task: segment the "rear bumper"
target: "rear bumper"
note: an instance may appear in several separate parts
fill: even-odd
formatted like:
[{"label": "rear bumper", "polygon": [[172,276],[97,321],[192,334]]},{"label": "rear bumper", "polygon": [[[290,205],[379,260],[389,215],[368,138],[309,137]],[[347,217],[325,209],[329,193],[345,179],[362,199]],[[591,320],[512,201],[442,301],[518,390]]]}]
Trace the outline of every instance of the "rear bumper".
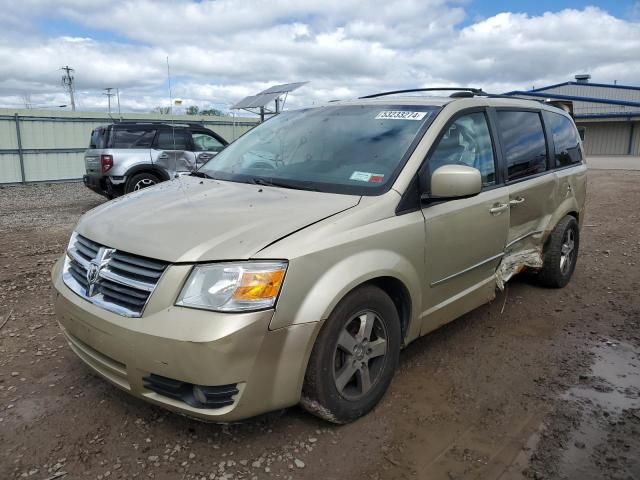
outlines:
[{"label": "rear bumper", "polygon": [[83,175],[83,182],[86,187],[99,194],[109,197],[118,196],[123,194],[124,190],[125,177],[117,177],[113,178],[106,176]]},{"label": "rear bumper", "polygon": [[[104,310],[82,299],[64,285],[61,279],[59,261],[53,269],[54,299],[58,321],[71,348],[91,369],[120,388],[139,398],[183,414],[205,420],[225,422],[243,419],[269,411],[294,405],[299,401],[307,361],[319,328],[319,323],[308,323],[270,331],[268,326],[274,311],[266,311],[231,315],[177,307],[166,308],[138,318],[125,318]],[[148,384],[153,375],[190,384],[219,388],[233,386],[237,391],[224,406],[213,408],[198,408],[181,399],[158,393]]]},{"label": "rear bumper", "polygon": [[83,182],[86,187],[99,194],[106,195],[106,187],[105,182],[103,177],[98,177],[87,175],[83,175]]}]

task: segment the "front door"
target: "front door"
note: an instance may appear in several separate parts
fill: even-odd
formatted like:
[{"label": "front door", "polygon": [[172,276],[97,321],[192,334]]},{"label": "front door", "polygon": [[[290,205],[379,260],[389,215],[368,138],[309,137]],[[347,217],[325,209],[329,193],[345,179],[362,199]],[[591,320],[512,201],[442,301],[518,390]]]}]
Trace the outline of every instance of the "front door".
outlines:
[{"label": "front door", "polygon": [[477,168],[482,174],[483,190],[479,195],[465,199],[453,200],[427,205],[423,209],[427,242],[425,263],[426,279],[423,298],[425,299],[421,333],[426,333],[484,303],[494,295],[495,283],[495,270],[503,255],[509,226],[509,196],[507,187],[500,184],[496,175],[496,157],[485,111],[475,111],[461,114],[447,126],[435,149],[426,162],[429,175],[439,167],[448,164],[462,164]]},{"label": "front door", "polygon": [[205,132],[192,132],[191,134],[194,147],[197,168],[198,168],[205,163],[210,160],[222,150],[225,146],[221,142],[211,135]]},{"label": "front door", "polygon": [[173,178],[176,174],[193,171],[196,167],[196,161],[194,152],[192,150],[190,134],[184,127],[177,127],[175,128],[168,128],[160,130],[157,136],[153,147],[151,151],[152,160],[154,164],[166,170],[170,178]]}]

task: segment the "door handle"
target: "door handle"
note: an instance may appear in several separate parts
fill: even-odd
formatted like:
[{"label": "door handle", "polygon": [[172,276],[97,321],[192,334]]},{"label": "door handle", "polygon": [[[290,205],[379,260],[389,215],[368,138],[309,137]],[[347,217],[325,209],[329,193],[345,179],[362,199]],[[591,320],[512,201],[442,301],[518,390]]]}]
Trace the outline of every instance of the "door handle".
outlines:
[{"label": "door handle", "polygon": [[156,158],[161,159],[167,159],[169,158],[168,154],[164,153],[162,154],[161,154]]},{"label": "door handle", "polygon": [[525,200],[525,198],[521,197],[517,197],[509,201],[509,204],[512,206],[520,204],[524,202]]},{"label": "door handle", "polygon": [[507,203],[497,203],[488,211],[493,215],[498,215],[509,208],[511,206]]}]

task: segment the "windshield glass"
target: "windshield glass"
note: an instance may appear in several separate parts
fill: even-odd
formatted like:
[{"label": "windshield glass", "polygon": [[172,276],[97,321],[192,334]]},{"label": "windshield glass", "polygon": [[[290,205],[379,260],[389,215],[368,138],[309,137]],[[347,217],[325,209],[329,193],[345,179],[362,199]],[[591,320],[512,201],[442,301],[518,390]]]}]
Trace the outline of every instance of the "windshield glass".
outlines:
[{"label": "windshield glass", "polygon": [[339,106],[335,105],[281,113],[250,131],[229,146],[198,171],[216,179],[314,190],[362,195],[375,195],[387,190],[403,166],[408,154],[440,108],[431,106],[403,106],[391,105]]}]

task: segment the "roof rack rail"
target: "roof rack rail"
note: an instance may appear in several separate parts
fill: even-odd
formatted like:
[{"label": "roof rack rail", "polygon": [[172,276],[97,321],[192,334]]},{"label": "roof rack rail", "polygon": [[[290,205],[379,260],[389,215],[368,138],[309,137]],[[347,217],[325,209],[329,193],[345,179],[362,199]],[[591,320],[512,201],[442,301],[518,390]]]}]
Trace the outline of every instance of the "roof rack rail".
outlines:
[{"label": "roof rack rail", "polygon": [[492,94],[486,93],[485,96],[489,98],[497,98],[514,99],[519,100],[517,99],[524,100],[530,100],[528,99],[524,99],[516,97],[511,95],[499,94]]},{"label": "roof rack rail", "polygon": [[205,120],[195,121],[179,121],[168,119],[170,120],[143,120],[139,121],[135,120],[124,120],[114,119],[113,124],[122,125],[167,125],[199,127],[203,127]]},{"label": "roof rack rail", "polygon": [[429,88],[425,88],[409,89],[390,91],[373,94],[360,97],[358,98],[363,99],[374,98],[396,94],[419,92],[438,91],[464,91],[469,92],[475,95],[487,95],[481,88],[461,87],[431,87]]}]

